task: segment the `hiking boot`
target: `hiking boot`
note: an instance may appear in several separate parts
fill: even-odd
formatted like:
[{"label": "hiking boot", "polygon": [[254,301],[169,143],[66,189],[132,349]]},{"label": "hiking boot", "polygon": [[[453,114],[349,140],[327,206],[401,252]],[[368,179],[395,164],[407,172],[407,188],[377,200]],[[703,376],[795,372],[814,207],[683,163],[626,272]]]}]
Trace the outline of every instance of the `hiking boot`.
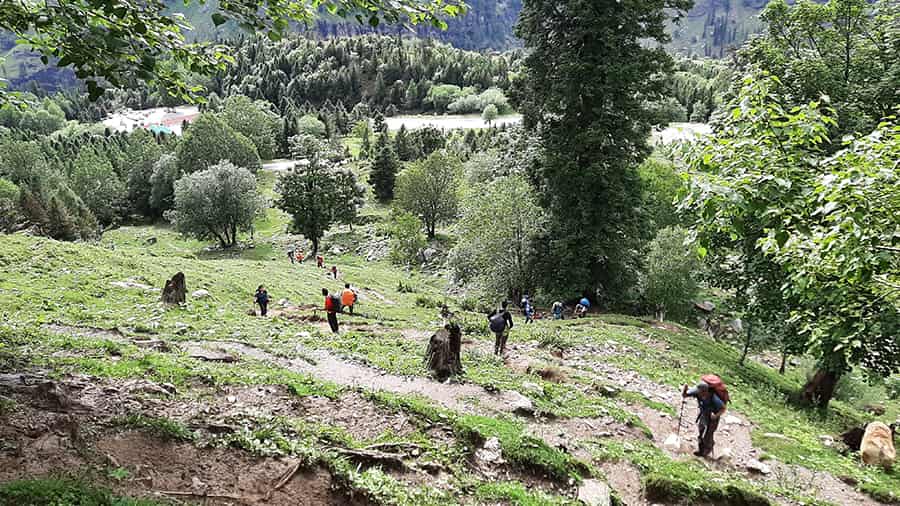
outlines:
[{"label": "hiking boot", "polygon": [[702,452],[698,450],[693,452],[693,455],[699,457],[705,457],[705,454]]}]

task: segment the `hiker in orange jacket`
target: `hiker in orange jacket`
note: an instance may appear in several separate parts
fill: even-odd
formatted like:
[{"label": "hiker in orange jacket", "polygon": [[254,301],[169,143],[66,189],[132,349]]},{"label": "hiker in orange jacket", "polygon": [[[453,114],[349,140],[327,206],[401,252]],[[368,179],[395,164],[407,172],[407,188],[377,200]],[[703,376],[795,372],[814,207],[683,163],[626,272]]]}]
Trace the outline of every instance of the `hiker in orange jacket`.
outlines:
[{"label": "hiker in orange jacket", "polygon": [[341,300],[342,310],[348,308],[349,308],[349,314],[353,315],[353,310],[357,297],[356,291],[352,290],[349,283],[345,283],[345,287],[341,294]]}]

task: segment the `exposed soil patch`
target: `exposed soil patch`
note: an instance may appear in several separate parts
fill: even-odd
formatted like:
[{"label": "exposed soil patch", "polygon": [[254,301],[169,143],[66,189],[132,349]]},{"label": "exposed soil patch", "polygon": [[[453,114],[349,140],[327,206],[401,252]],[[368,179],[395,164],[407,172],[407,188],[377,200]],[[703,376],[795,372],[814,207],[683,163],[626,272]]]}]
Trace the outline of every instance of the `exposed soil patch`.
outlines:
[{"label": "exposed soil patch", "polygon": [[227,498],[207,498],[205,504],[335,505],[355,503],[333,489],[330,474],[316,469],[299,472],[279,490],[272,490],[278,480],[294,463],[290,461],[267,458],[252,458],[235,451],[220,449],[201,449],[189,444],[175,444],[163,442],[139,432],[126,432],[97,441],[96,450],[129,471],[132,478],[115,488],[131,494],[153,494],[167,496],[159,491],[192,492],[199,498],[206,494],[231,496]]},{"label": "exposed soil patch", "polygon": [[602,462],[599,466],[602,472],[604,473],[611,488],[616,491],[625,506],[649,506],[651,503],[645,498],[639,470],[629,463],[620,461],[621,462]]}]

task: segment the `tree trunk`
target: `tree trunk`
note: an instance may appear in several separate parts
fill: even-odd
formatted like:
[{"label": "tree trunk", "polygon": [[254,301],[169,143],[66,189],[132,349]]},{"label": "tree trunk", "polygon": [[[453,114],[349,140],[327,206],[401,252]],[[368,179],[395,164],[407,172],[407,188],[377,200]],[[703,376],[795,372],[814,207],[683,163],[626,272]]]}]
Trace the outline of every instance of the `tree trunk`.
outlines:
[{"label": "tree trunk", "polygon": [[747,322],[747,327],[746,338],[741,358],[739,362],[739,365],[743,366],[744,364],[750,348],[752,340],[752,323],[749,319]]},{"label": "tree trunk", "polygon": [[182,272],[178,272],[169,280],[167,280],[163,289],[160,300],[166,304],[178,304],[186,302],[186,285],[185,276]]},{"label": "tree trunk", "polygon": [[312,245],[312,251],[310,257],[311,258],[315,258],[317,255],[319,247],[319,239],[317,238],[313,238],[311,239]]},{"label": "tree trunk", "polygon": [[840,377],[840,374],[824,369],[818,369],[812,378],[805,385],[801,393],[801,401],[805,405],[825,408],[833,396],[836,385]]},{"label": "tree trunk", "polygon": [[460,354],[461,348],[461,329],[456,323],[449,323],[431,337],[425,355],[425,362],[428,369],[434,373],[436,377],[442,381],[450,376],[461,374],[462,370]]},{"label": "tree trunk", "polygon": [[427,236],[429,240],[433,240],[435,237],[435,229],[436,227],[434,223],[432,223],[427,226]]},{"label": "tree trunk", "polygon": [[789,354],[786,350],[782,350],[782,354],[781,361],[779,369],[779,374],[784,375],[786,370],[786,365],[789,355]]}]

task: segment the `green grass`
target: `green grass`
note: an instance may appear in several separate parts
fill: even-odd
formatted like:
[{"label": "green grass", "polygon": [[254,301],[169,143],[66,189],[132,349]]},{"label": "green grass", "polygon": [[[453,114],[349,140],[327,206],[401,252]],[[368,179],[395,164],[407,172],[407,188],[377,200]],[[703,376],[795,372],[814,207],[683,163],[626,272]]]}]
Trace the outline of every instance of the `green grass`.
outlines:
[{"label": "green grass", "polygon": [[171,503],[163,503],[154,501],[119,497],[104,489],[94,487],[84,482],[65,478],[56,479],[21,480],[0,484],[0,506],[158,506]]},{"label": "green grass", "polygon": [[419,397],[400,395],[383,392],[369,393],[371,399],[389,408],[417,415],[430,423],[443,423],[451,426],[456,437],[468,444],[470,451],[490,438],[496,438],[500,441],[503,457],[514,466],[526,471],[546,474],[552,478],[564,481],[571,479],[578,480],[596,473],[589,465],[576,459],[569,454],[547,445],[544,441],[525,434],[524,425],[518,420],[455,413],[435,406],[427,400]]},{"label": "green grass", "polygon": [[493,482],[481,484],[477,489],[476,494],[477,498],[483,501],[505,501],[518,506],[575,506],[581,504],[580,502],[564,498],[552,496],[539,492],[532,491],[525,488],[520,482]]}]

